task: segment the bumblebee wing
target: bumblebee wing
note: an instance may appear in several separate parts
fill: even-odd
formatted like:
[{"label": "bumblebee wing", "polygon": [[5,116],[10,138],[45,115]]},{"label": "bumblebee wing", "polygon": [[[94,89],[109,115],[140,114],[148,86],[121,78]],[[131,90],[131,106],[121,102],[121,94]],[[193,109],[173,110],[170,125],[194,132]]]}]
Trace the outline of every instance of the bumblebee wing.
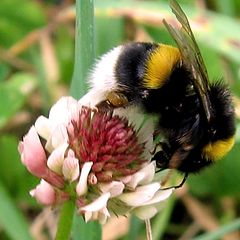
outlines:
[{"label": "bumblebee wing", "polygon": [[212,112],[212,109],[208,94],[209,88],[209,81],[207,71],[204,62],[192,31],[188,20],[185,14],[179,5],[175,0],[170,0],[170,6],[173,12],[181,25],[180,29],[175,28],[171,25],[166,22],[164,19],[163,22],[169,32],[177,44],[181,53],[182,57],[182,61],[185,66],[192,72],[194,80],[193,85],[194,83],[196,90],[197,88],[198,93],[201,98],[202,104],[204,108],[207,120],[210,121]]}]

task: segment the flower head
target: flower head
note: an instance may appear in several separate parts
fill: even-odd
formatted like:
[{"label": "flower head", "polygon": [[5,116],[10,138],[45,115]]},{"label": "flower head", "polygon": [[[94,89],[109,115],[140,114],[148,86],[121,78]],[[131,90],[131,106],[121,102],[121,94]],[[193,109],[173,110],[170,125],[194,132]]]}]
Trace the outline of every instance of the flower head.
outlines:
[{"label": "flower head", "polygon": [[68,132],[68,141],[70,149],[72,149],[75,157],[79,160],[80,168],[87,162],[92,162],[91,173],[95,175],[98,182],[108,182],[119,177],[129,175],[137,171],[145,160],[142,155],[144,148],[144,143],[138,143],[136,134],[133,126],[129,125],[127,119],[114,115],[113,112],[108,112],[94,111],[87,107],[82,107],[78,119],[71,122],[67,128]]},{"label": "flower head", "polygon": [[113,111],[103,111],[83,105],[71,97],[63,97],[51,109],[48,118],[40,116],[23,139],[19,144],[19,150],[22,162],[32,174],[40,178],[42,182],[29,193],[42,204],[55,206],[65,201],[74,200],[78,209],[78,213],[84,215],[85,221],[98,220],[103,224],[112,215],[121,215],[133,212],[138,216],[143,219],[152,217],[157,211],[156,204],[168,198],[172,191],[170,190],[163,191],[159,182],[154,182],[155,166],[154,162],[150,162],[151,156],[150,152],[153,146],[152,137],[154,127],[152,120],[146,120],[143,114],[137,111],[135,107]]}]

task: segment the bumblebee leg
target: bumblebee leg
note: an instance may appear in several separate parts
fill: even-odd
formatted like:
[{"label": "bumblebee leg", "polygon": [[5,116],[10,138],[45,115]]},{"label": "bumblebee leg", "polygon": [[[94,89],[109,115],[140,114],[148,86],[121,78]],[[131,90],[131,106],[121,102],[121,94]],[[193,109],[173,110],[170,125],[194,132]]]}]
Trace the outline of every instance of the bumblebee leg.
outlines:
[{"label": "bumblebee leg", "polygon": [[188,177],[188,172],[186,172],[183,179],[182,180],[180,184],[175,186],[163,188],[161,188],[161,190],[165,190],[172,189],[172,188],[177,189],[183,186],[183,185],[186,181]]},{"label": "bumblebee leg", "polygon": [[114,108],[113,108],[108,100],[103,100],[105,101],[102,101],[95,106],[95,107],[97,110],[98,111],[105,112],[109,111],[113,111]]},{"label": "bumblebee leg", "polygon": [[129,104],[129,102],[127,98],[123,93],[114,91],[107,92],[106,99],[100,102],[96,105],[96,108],[101,111],[110,111],[116,108],[125,107]]},{"label": "bumblebee leg", "polygon": [[117,108],[122,107],[126,107],[129,103],[128,99],[125,94],[121,93],[122,92],[111,91],[110,93],[109,91],[106,97],[112,107]]}]

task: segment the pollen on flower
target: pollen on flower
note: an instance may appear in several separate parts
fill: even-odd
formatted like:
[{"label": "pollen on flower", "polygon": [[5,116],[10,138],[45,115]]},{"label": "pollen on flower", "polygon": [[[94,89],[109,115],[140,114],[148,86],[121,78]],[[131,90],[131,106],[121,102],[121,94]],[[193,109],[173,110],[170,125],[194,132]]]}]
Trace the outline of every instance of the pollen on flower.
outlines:
[{"label": "pollen on flower", "polygon": [[139,144],[136,133],[133,126],[131,126],[125,118],[115,115],[111,112],[96,111],[86,107],[83,107],[79,113],[78,119],[72,120],[68,127],[69,146],[74,152],[76,157],[79,161],[81,166],[86,162],[93,162],[91,172],[94,172],[98,182],[106,182],[110,181],[116,177],[125,176],[136,172],[144,161],[142,154],[144,150],[144,143]]}]

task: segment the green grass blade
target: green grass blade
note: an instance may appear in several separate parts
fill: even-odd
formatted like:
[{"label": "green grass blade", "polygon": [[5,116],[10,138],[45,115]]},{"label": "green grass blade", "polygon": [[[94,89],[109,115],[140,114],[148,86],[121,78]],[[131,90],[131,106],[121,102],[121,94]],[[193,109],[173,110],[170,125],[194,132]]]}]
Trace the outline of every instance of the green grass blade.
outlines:
[{"label": "green grass blade", "polygon": [[152,224],[152,226],[153,240],[157,240],[162,239],[162,235],[163,236],[167,226],[170,220],[171,215],[173,210],[176,199],[173,196],[167,200],[166,206],[163,211],[159,213]]},{"label": "green grass blade", "polygon": [[93,63],[95,55],[94,50],[94,9],[93,0],[76,0],[76,25],[75,48],[75,57],[74,68],[71,86],[70,91],[71,95],[76,98],[79,98],[85,94],[87,89],[87,85],[86,81],[87,75]]},{"label": "green grass blade", "polygon": [[[93,63],[95,55],[94,42],[94,4],[93,0],[76,0],[76,25],[75,48],[75,57],[74,68],[70,92],[73,97],[79,98],[85,94],[87,90],[87,86],[86,79],[90,69]],[[101,239],[101,226],[95,222],[85,223],[82,217],[76,214],[73,220],[72,232],[72,236],[74,240],[96,240]]]},{"label": "green grass blade", "polygon": [[24,217],[21,213],[16,207],[15,204],[9,195],[7,191],[0,181],[0,200],[1,198],[0,205],[0,224],[2,228],[4,228],[5,231],[9,238],[13,240],[20,240],[18,239],[25,240],[30,240],[32,239],[28,230],[28,225],[25,218]]},{"label": "green grass blade", "polygon": [[226,224],[222,226],[217,230],[213,232],[204,234],[200,236],[193,239],[191,240],[215,240],[222,239],[226,234],[240,229],[240,218],[239,218],[234,221],[228,224]]}]

